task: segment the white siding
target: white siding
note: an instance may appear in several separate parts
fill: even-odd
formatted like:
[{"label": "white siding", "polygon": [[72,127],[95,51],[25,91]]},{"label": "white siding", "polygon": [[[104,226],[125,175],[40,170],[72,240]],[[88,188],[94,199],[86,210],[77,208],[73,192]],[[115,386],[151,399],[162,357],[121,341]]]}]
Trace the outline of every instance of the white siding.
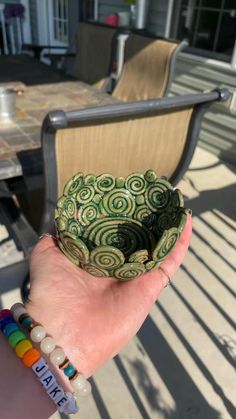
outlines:
[{"label": "white siding", "polygon": [[[178,95],[188,94],[194,92],[200,92],[213,89],[218,86],[228,87],[230,91],[236,91],[236,75],[235,71],[206,64],[194,61],[190,56],[184,58],[184,53],[177,61],[175,76],[171,89],[171,94]],[[200,141],[199,145],[226,160],[236,165],[236,121],[235,114],[224,108],[214,104],[205,115],[200,136]]]},{"label": "white siding", "polygon": [[152,33],[158,36],[164,36],[165,32],[165,26],[167,14],[168,6],[168,0],[149,0],[149,11],[147,21],[147,30]]}]

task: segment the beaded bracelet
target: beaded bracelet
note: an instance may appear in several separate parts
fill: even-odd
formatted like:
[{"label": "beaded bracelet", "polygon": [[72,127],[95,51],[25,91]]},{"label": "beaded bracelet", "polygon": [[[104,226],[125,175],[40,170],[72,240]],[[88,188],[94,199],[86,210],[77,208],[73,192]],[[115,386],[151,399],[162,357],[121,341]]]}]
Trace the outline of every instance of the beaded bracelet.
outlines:
[{"label": "beaded bracelet", "polygon": [[25,308],[23,304],[17,303],[11,307],[11,311],[15,320],[21,325],[29,332],[31,340],[36,343],[40,343],[40,350],[49,357],[52,364],[57,366],[61,370],[63,370],[64,374],[68,377],[70,384],[76,394],[80,396],[86,396],[91,393],[91,386],[90,381],[86,380],[83,374],[79,373],[66,356],[62,348],[56,345],[54,339],[46,334],[46,331],[43,326],[37,323],[30,317]]},{"label": "beaded bracelet", "polygon": [[49,368],[46,362],[39,352],[26,337],[24,333],[20,330],[12,315],[10,310],[5,309],[0,311],[0,328],[6,338],[18,357],[21,358],[24,365],[31,368],[37,377],[49,396],[57,407],[58,411],[67,414],[76,413],[78,410],[76,400],[73,394],[69,392],[65,392],[61,386],[57,382],[55,377]]}]

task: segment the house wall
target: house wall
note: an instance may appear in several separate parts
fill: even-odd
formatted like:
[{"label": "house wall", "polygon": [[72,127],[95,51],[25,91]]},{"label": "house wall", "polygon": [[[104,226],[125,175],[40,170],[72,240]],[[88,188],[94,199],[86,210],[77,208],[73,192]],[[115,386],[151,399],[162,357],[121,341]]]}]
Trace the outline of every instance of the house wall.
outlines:
[{"label": "house wall", "polygon": [[[229,69],[217,67],[206,63],[198,62],[185,54],[181,54],[177,60],[175,75],[171,88],[171,94],[180,95],[211,90],[222,85],[232,91],[236,91],[236,76],[235,71]],[[226,161],[236,164],[236,109],[231,111],[220,104],[217,104],[210,107],[208,112],[204,116],[202,127],[200,134],[199,145],[219,156]]]},{"label": "house wall", "polygon": [[152,33],[158,36],[164,36],[165,34],[165,25],[167,16],[168,6],[168,0],[149,0],[149,11],[147,19],[147,30]]},{"label": "house wall", "polygon": [[[168,0],[149,0],[149,10],[147,18],[147,29],[151,32],[158,36],[164,36],[165,30],[165,24],[167,15],[168,5]],[[130,7],[122,0],[99,0],[99,5],[98,14],[100,22],[104,22],[107,15],[112,14],[123,11],[129,11]]]},{"label": "house wall", "polygon": [[[19,0],[11,0],[7,3],[18,3],[21,1]],[[5,0],[0,0],[0,4],[3,4],[8,2]]]}]

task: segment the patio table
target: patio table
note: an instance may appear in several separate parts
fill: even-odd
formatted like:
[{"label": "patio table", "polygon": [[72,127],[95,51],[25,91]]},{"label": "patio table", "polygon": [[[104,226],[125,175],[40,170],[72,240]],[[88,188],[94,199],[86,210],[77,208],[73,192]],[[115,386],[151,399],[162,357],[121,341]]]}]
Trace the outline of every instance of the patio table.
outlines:
[{"label": "patio table", "polygon": [[[42,161],[40,143],[40,135],[42,122],[45,116],[49,111],[57,109],[69,110],[91,106],[99,106],[116,102],[118,101],[109,95],[81,82],[75,81],[64,81],[58,83],[27,86],[21,83],[14,83],[13,87],[21,93],[17,95],[16,104],[16,116],[13,121],[6,123],[0,123],[0,180],[5,180],[24,175],[32,175],[42,173]],[[11,83],[1,85],[9,86]]]}]

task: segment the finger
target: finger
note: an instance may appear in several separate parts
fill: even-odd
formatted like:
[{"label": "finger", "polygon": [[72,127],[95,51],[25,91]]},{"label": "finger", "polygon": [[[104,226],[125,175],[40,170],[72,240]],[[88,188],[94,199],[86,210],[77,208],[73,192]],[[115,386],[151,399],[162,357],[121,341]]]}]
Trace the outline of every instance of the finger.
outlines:
[{"label": "finger", "polygon": [[117,295],[121,295],[123,299],[125,298],[129,298],[131,303],[132,301],[135,305],[135,300],[142,299],[144,305],[151,306],[156,300],[161,291],[166,285],[168,281],[168,276],[172,279],[183,261],[187,251],[190,241],[192,230],[191,216],[188,214],[186,225],[176,245],[169,255],[166,258],[162,265],[161,264],[162,269],[156,269],[137,278],[128,282],[121,283],[117,283]]}]

